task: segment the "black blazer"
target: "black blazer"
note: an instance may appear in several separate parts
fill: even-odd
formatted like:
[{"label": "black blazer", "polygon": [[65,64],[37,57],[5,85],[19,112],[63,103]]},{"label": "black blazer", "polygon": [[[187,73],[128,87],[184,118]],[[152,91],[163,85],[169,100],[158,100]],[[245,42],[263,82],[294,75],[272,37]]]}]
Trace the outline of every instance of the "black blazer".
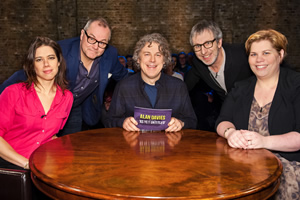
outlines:
[{"label": "black blazer", "polygon": [[[233,44],[222,44],[225,52],[225,67],[224,71],[225,79],[225,83],[228,94],[233,87],[235,82],[243,80],[248,78],[253,75],[248,63],[248,58],[243,45]],[[195,56],[193,60],[193,65],[191,69],[187,74],[185,78],[186,83],[189,91],[193,89],[193,88],[199,81],[201,79],[217,93],[220,97],[223,102],[227,94],[218,84],[212,76],[209,70],[207,65],[206,65],[200,60]]]},{"label": "black blazer", "polygon": [[[280,71],[279,80],[269,113],[268,126],[270,135],[278,135],[293,131],[300,132],[300,73],[281,67]],[[256,81],[256,77],[254,76],[246,80],[237,83],[225,100],[218,118],[216,122],[216,126],[223,121],[230,121],[235,125],[237,129],[242,129],[247,130],[248,126],[250,110],[253,98]],[[300,161],[300,151],[295,152],[277,152],[290,161]]]}]

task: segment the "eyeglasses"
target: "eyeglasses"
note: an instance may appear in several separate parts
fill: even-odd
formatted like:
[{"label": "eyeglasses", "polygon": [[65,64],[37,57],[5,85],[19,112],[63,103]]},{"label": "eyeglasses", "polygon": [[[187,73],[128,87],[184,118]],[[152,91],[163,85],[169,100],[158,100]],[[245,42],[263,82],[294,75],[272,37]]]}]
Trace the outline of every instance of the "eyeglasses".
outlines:
[{"label": "eyeglasses", "polygon": [[87,37],[87,41],[89,44],[93,44],[98,43],[98,47],[104,49],[106,48],[108,44],[104,42],[100,41],[98,41],[94,38],[88,35],[85,29],[84,31]]},{"label": "eyeglasses", "polygon": [[194,51],[197,52],[201,50],[203,45],[206,49],[212,48],[210,47],[214,47],[213,46],[214,41],[216,41],[216,38],[210,41],[208,41],[202,44],[197,44],[193,46],[192,46]]}]

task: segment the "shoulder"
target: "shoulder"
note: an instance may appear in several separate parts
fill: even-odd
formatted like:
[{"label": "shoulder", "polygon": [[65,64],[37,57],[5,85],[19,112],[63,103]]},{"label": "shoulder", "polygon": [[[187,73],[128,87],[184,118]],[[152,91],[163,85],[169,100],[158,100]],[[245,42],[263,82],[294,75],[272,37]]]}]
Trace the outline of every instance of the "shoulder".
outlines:
[{"label": "shoulder", "polygon": [[66,88],[63,92],[60,86],[58,84],[57,86],[57,91],[63,96],[67,98],[68,98],[72,97],[73,99],[73,95],[71,91],[67,89]]},{"label": "shoulder", "polygon": [[108,56],[112,54],[116,54],[117,56],[117,50],[114,46],[108,45],[108,46],[105,50],[103,54],[103,57]]},{"label": "shoulder", "polygon": [[139,82],[141,78],[140,75],[141,77],[140,73],[137,73],[130,75],[121,80],[116,84],[120,86],[118,87],[126,87],[130,85],[130,86],[133,85],[137,86],[139,85],[138,81]]},{"label": "shoulder", "polygon": [[300,88],[300,73],[291,69],[281,67],[280,70],[280,80],[279,85],[285,89],[283,90],[289,90],[294,88],[295,89],[299,90]]},{"label": "shoulder", "polygon": [[60,46],[69,45],[75,43],[80,43],[80,38],[78,37],[75,37],[67,39],[57,41],[57,42]]},{"label": "shoulder", "polygon": [[70,52],[77,51],[79,51],[80,42],[80,38],[78,37],[73,37],[75,38],[64,39],[66,40],[61,40],[57,42],[60,46],[62,50],[64,56]]},{"label": "shoulder", "polygon": [[13,84],[7,87],[5,90],[12,91],[27,91],[26,84],[27,83],[21,82],[23,83],[19,83]]},{"label": "shoulder", "polygon": [[15,98],[19,96],[23,93],[25,94],[26,92],[30,90],[31,89],[27,90],[26,85],[25,83],[15,83],[17,84],[13,84],[5,88],[2,94],[1,93],[1,97],[4,97],[5,96],[9,98]]},{"label": "shoulder", "polygon": [[66,89],[64,91],[64,96],[66,96],[66,98],[69,98],[73,99],[73,95],[72,92]]},{"label": "shoulder", "polygon": [[241,88],[249,86],[251,83],[255,83],[257,79],[256,78],[255,76],[252,76],[244,80],[238,81],[235,83],[235,87],[241,87]]},{"label": "shoulder", "polygon": [[249,93],[254,87],[256,83],[256,79],[257,80],[255,76],[251,76],[251,77],[241,81],[237,81],[234,85],[234,86],[230,93],[235,94],[239,94],[248,95]]},{"label": "shoulder", "polygon": [[194,56],[192,63],[193,65],[192,70],[196,67],[207,67],[202,61],[197,58],[197,56]]}]

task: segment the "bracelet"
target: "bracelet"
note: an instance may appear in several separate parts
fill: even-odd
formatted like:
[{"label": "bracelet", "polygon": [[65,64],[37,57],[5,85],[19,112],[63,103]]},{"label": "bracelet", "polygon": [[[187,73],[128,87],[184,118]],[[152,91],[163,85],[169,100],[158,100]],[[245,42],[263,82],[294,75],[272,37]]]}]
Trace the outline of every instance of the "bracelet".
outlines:
[{"label": "bracelet", "polygon": [[29,169],[29,162],[26,162],[25,166],[24,164],[24,169]]},{"label": "bracelet", "polygon": [[227,131],[231,129],[234,129],[234,127],[229,127],[227,128],[226,128],[223,135],[225,139],[226,138],[227,140],[226,133]]}]

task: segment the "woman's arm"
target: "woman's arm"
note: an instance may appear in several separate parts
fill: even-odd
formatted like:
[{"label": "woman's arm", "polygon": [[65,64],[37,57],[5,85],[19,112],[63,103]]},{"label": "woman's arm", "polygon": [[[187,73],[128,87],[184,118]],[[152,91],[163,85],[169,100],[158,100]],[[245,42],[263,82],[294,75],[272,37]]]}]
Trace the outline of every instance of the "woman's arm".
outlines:
[{"label": "woman's arm", "polygon": [[7,161],[23,168],[29,169],[28,168],[28,159],[21,155],[16,152],[0,135],[0,147],[1,145],[0,151],[0,155],[3,159]]},{"label": "woman's arm", "polygon": [[286,152],[291,152],[300,150],[300,135],[299,133],[294,131],[290,132],[280,135],[263,136],[255,132],[248,131],[244,131],[243,135],[244,135],[247,140],[251,141],[251,145],[249,145],[249,148],[257,149],[258,148],[265,148],[271,150]]},{"label": "woman's arm", "polygon": [[249,144],[248,145],[248,141],[243,135],[241,130],[236,130],[234,124],[228,121],[223,121],[219,123],[217,127],[217,133],[221,136],[227,139],[229,146],[233,147],[234,148],[240,148],[247,149]]}]

